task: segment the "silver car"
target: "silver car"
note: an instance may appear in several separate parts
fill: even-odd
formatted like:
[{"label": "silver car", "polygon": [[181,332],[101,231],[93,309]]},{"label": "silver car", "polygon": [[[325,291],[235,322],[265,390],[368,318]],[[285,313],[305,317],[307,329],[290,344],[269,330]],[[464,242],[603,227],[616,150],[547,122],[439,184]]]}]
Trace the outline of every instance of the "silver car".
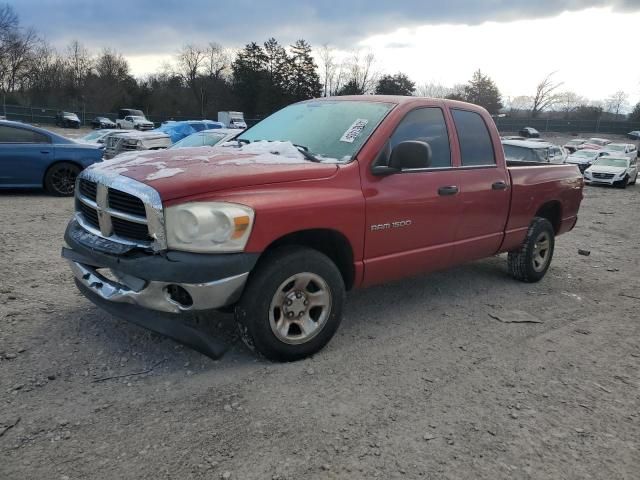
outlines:
[{"label": "silver car", "polygon": [[212,146],[223,143],[230,140],[243,131],[243,129],[209,129],[194,133],[175,143],[169,148],[184,148],[191,147]]},{"label": "silver car", "polygon": [[586,184],[601,184],[625,188],[636,183],[638,176],[638,158],[630,159],[626,157],[620,157],[606,156],[595,161],[584,173],[584,179]]}]

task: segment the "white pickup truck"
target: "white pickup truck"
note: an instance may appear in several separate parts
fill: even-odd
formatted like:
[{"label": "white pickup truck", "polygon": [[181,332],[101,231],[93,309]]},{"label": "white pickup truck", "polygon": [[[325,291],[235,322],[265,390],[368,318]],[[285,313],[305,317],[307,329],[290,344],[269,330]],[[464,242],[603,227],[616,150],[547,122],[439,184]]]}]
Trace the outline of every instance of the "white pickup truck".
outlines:
[{"label": "white pickup truck", "polygon": [[134,129],[139,130],[150,130],[154,128],[154,123],[148,120],[142,111],[134,109],[121,109],[118,114],[116,121],[117,128],[130,130]]}]

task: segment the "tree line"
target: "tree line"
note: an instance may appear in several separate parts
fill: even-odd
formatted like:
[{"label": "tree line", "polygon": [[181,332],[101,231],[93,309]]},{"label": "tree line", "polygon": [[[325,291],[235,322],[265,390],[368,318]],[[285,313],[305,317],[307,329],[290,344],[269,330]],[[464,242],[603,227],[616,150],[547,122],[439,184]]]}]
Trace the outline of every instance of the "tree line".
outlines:
[{"label": "tree line", "polygon": [[[504,98],[491,78],[479,69],[467,83],[449,87],[433,82],[418,86],[405,73],[383,74],[378,70],[374,53],[355,51],[345,55],[325,45],[315,52],[303,38],[286,47],[272,37],[262,43],[252,42],[235,52],[214,42],[205,45],[187,44],[174,54],[173,62],[162,65],[157,72],[142,78],[134,78],[126,57],[108,47],[95,54],[75,40],[60,52],[40,37],[34,29],[23,27],[12,6],[0,4],[0,91],[6,104],[30,105],[90,112],[112,112],[122,107],[138,107],[154,118],[189,117],[214,118],[219,110],[242,110],[249,116],[265,115],[293,102],[322,96],[371,94],[414,95],[461,100],[481,105],[491,113],[530,117],[560,117],[568,119],[596,119],[606,116],[622,120],[628,105],[628,95],[620,90],[602,102],[591,102],[573,92],[563,90],[554,73],[545,76],[530,95]],[[640,121],[640,102],[629,116],[631,120]]]}]

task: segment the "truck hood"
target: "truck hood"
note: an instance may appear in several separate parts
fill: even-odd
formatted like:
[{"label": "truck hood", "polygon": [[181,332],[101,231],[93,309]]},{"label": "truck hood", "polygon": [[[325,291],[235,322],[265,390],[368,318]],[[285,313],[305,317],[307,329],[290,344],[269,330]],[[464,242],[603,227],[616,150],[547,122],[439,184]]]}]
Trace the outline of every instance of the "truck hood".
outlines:
[{"label": "truck hood", "polygon": [[89,168],[114,174],[119,174],[149,185],[158,191],[163,201],[224,190],[258,185],[328,178],[338,170],[336,163],[315,163],[307,160],[296,150],[299,155],[292,155],[290,150],[286,155],[254,151],[252,154],[234,146],[199,147],[151,151],[141,153],[135,152],[127,153]]}]

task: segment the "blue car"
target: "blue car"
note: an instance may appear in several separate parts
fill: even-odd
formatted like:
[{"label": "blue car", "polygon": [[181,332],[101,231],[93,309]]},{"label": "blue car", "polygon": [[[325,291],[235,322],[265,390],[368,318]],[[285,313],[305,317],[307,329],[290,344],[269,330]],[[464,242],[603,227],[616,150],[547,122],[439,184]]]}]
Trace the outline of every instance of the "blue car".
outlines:
[{"label": "blue car", "polygon": [[173,144],[192,134],[198,132],[205,130],[224,128],[222,123],[209,120],[189,120],[187,121],[168,121],[164,123],[158,128],[154,130],[168,134]]},{"label": "blue car", "polygon": [[73,196],[77,175],[85,168],[102,160],[102,150],[95,146],[78,143],[49,131],[16,122],[0,120],[0,189],[15,188],[44,188],[50,193],[57,196]]}]

